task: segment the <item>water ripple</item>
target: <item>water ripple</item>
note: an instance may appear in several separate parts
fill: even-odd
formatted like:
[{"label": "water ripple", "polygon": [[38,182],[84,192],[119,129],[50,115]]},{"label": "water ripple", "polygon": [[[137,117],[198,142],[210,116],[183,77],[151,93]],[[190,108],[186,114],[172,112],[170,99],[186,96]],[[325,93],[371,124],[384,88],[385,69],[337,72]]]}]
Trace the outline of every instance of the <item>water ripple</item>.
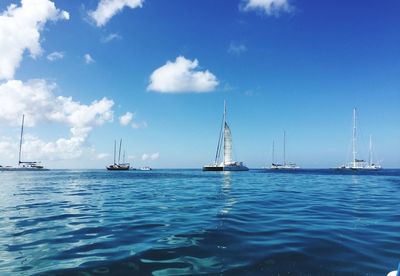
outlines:
[{"label": "water ripple", "polygon": [[55,275],[160,275],[205,274],[232,275],[384,275],[395,268],[400,258],[400,184],[400,171],[377,173],[348,174],[324,170],[297,171],[292,173],[253,171],[246,173],[206,173],[196,170],[164,170],[148,172],[110,172],[95,171],[56,171],[33,173],[0,173],[1,192],[0,197],[0,275],[30,275],[34,274]]}]

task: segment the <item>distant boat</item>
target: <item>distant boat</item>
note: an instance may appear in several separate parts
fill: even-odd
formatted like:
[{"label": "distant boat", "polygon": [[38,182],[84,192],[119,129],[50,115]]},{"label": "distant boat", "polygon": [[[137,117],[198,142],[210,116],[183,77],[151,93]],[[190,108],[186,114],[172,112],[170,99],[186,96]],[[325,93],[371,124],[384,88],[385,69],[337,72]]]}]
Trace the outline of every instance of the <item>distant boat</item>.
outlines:
[{"label": "distant boat", "polygon": [[373,163],[372,160],[372,138],[370,135],[369,156],[369,160],[368,164],[365,160],[357,158],[357,119],[356,108],[354,108],[353,111],[353,124],[352,145],[352,161],[349,163],[338,167],[337,169],[344,170],[379,170],[383,168],[378,164]]},{"label": "distant boat", "polygon": [[126,163],[125,160],[125,151],[124,154],[123,163],[120,163],[121,148],[122,144],[122,140],[121,138],[119,146],[118,163],[116,161],[116,141],[114,141],[114,162],[113,164],[106,167],[108,171],[109,170],[129,170],[130,168],[130,163]]},{"label": "distant boat", "polygon": [[283,164],[275,163],[275,157],[274,142],[273,140],[272,155],[272,161],[270,169],[278,170],[281,169],[286,169],[284,170],[291,169],[297,169],[301,168],[294,163],[286,163],[286,133],[284,130],[283,139]]},{"label": "distant boat", "polygon": [[38,161],[21,161],[22,153],[23,136],[24,128],[24,113],[22,117],[21,132],[20,136],[19,153],[18,167],[8,166],[0,166],[0,171],[46,171],[50,169],[43,168],[45,167]]},{"label": "distant boat", "polygon": [[[209,165],[203,166],[203,171],[248,171],[249,169],[243,165],[243,162],[238,162],[232,161],[232,136],[231,131],[226,121],[226,105],[224,101],[224,107],[223,120],[218,142],[216,154],[214,163]],[[221,150],[223,147],[223,161],[218,164],[220,158]]]},{"label": "distant boat", "polygon": [[137,170],[144,171],[151,171],[152,169],[152,168],[148,166],[145,166],[141,167]]}]

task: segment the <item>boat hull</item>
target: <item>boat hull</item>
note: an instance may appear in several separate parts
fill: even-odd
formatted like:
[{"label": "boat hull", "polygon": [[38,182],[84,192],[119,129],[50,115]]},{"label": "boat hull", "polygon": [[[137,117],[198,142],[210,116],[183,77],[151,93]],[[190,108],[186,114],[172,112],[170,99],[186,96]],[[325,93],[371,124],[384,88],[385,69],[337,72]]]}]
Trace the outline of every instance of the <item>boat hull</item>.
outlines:
[{"label": "boat hull", "polygon": [[115,171],[125,171],[130,169],[130,166],[122,166],[116,165],[113,165],[105,167],[108,169],[106,170]]},{"label": "boat hull", "polygon": [[205,166],[203,167],[203,171],[246,171],[250,170],[245,166],[241,165],[227,165],[223,166]]},{"label": "boat hull", "polygon": [[49,169],[43,168],[34,168],[24,167],[26,168],[22,167],[21,168],[15,167],[0,167],[0,171],[49,171]]}]

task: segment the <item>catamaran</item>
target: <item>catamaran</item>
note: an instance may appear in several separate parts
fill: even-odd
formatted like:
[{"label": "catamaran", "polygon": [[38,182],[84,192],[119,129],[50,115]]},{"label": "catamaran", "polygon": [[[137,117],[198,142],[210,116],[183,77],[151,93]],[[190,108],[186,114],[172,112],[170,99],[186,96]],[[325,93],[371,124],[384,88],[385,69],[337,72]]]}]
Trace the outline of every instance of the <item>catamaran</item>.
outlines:
[{"label": "catamaran", "polygon": [[125,160],[125,150],[124,152],[123,163],[120,163],[121,149],[122,143],[122,139],[120,139],[119,147],[118,162],[117,164],[116,159],[116,139],[114,142],[114,162],[113,164],[106,167],[108,171],[109,170],[129,170],[130,168],[130,163],[126,163]]},{"label": "catamaran", "polygon": [[270,169],[297,169],[301,168],[294,163],[286,163],[286,133],[284,130],[283,137],[283,164],[275,163],[275,153],[274,146],[274,142],[273,140],[272,155],[272,161]]},{"label": "catamaran", "polygon": [[19,156],[18,165],[17,167],[9,166],[0,166],[0,171],[46,171],[50,169],[43,168],[45,167],[38,161],[22,161],[22,148],[23,142],[24,122],[24,115],[23,113],[22,119],[19,149]]},{"label": "catamaran", "polygon": [[[232,136],[231,131],[226,121],[226,104],[224,101],[224,107],[223,120],[218,142],[216,154],[214,163],[209,165],[203,166],[203,171],[248,171],[249,169],[241,162],[237,162],[232,160]],[[221,152],[223,147],[223,161],[219,163]]]},{"label": "catamaran", "polygon": [[356,108],[354,108],[353,111],[353,122],[352,143],[352,161],[349,163],[338,167],[337,169],[346,170],[379,170],[383,168],[378,164],[373,163],[372,158],[372,137],[370,136],[369,156],[369,160],[368,164],[365,160],[357,158],[357,119]]}]

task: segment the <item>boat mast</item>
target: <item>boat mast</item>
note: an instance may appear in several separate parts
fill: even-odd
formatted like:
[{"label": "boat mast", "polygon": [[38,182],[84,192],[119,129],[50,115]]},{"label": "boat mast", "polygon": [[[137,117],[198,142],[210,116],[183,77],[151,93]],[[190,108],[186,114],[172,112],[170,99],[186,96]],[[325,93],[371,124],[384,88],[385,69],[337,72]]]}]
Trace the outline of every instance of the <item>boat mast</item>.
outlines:
[{"label": "boat mast", "polygon": [[283,165],[286,166],[286,162],[285,153],[286,149],[285,148],[285,131],[284,129],[283,138]]},{"label": "boat mast", "polygon": [[114,166],[116,163],[116,140],[114,140]]},{"label": "boat mast", "polygon": [[369,166],[373,165],[372,164],[372,135],[370,135],[369,144],[369,159],[368,163],[369,161]]},{"label": "boat mast", "polygon": [[275,154],[274,145],[274,141],[273,139],[272,146],[272,165],[276,164],[275,163]]},{"label": "boat mast", "polygon": [[356,133],[356,108],[354,108],[353,111],[353,130],[352,147],[353,163],[353,167],[356,167]]},{"label": "boat mast", "polygon": [[221,145],[223,137],[224,123],[225,114],[224,112],[223,117],[222,123],[219,135],[219,139],[218,141],[216,153],[215,158],[214,165],[217,165],[220,155],[221,149]]},{"label": "boat mast", "polygon": [[20,138],[19,153],[19,160],[18,164],[21,164],[21,155],[22,147],[23,137],[24,121],[24,113],[22,119],[21,131]]},{"label": "boat mast", "polygon": [[125,163],[125,149],[123,152],[123,163]]},{"label": "boat mast", "polygon": [[226,100],[224,100],[224,106],[223,121],[222,138],[223,143],[224,155],[224,165],[225,163],[225,135],[226,119]]},{"label": "boat mast", "polygon": [[119,151],[118,160],[118,164],[120,164],[120,158],[121,152],[122,138],[120,140]]}]

